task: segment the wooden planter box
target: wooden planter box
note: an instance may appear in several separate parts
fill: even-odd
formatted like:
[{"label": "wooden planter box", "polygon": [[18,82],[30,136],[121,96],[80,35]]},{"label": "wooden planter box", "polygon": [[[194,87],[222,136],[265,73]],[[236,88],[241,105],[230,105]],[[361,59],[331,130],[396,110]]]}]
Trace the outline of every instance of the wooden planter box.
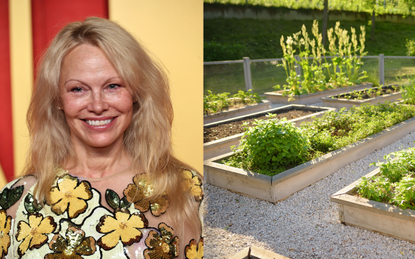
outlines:
[{"label": "wooden planter box", "polygon": [[[321,117],[325,113],[330,110],[334,110],[334,108],[322,107],[307,106],[301,105],[288,105],[276,108],[275,108],[260,112],[253,113],[235,118],[212,123],[204,125],[204,127],[208,127],[215,126],[220,124],[227,123],[234,121],[242,120],[258,116],[263,116],[269,113],[281,113],[286,112],[290,110],[296,109],[307,110],[315,111],[315,113],[298,118],[290,120],[292,122],[298,127],[303,122],[312,120],[312,117]],[[206,143],[205,142],[203,146],[204,150],[204,160],[208,159],[224,154],[231,152],[230,147],[234,145],[239,147],[241,136],[242,138],[243,133],[231,136],[217,140]]]},{"label": "wooden planter box", "polygon": [[271,177],[269,176],[224,165],[218,162],[234,154],[230,153],[209,159],[204,162],[204,173],[205,182],[243,194],[275,203],[288,197],[292,194],[333,173],[343,166],[356,160],[372,152],[396,141],[414,130],[415,124],[415,117],[407,120],[357,142],[335,151],[329,153],[319,158],[300,165]]},{"label": "wooden planter box", "polygon": [[[407,209],[404,210],[396,206],[369,200],[365,198],[356,197],[350,194],[360,180],[359,179],[331,196],[330,200],[338,204],[339,216],[339,220],[343,223],[349,225],[354,226],[373,231],[389,236],[413,242],[415,242],[415,210]],[[369,177],[379,174],[379,168],[364,176]]]},{"label": "wooden planter box", "polygon": [[[339,109],[344,107],[348,109],[354,106],[359,106],[364,103],[373,104],[385,103],[386,101],[393,102],[397,100],[402,97],[402,96],[401,92],[395,92],[397,93],[387,94],[382,96],[371,98],[360,100],[355,100],[339,98],[330,98],[333,96],[337,96],[337,95],[333,95],[321,98],[323,103],[323,106],[332,107]],[[345,94],[349,93],[348,92],[344,92],[340,94],[338,94],[338,95]],[[382,88],[386,88],[389,86],[385,86]],[[372,88],[374,89],[378,89],[377,86],[376,88]]]},{"label": "wooden planter box", "polygon": [[262,103],[251,105],[246,106],[241,108],[239,108],[223,111],[222,112],[211,115],[205,115],[204,118],[204,125],[207,124],[211,123],[241,116],[252,113],[257,112],[263,111],[271,108],[271,104],[270,101],[266,100],[262,100]]},{"label": "wooden planter box", "polygon": [[233,256],[228,259],[288,259],[290,258],[275,253],[258,247],[253,246],[251,247],[250,256],[252,257],[248,257],[249,251],[250,248],[248,247],[242,250]]},{"label": "wooden planter box", "polygon": [[295,104],[312,104],[321,102],[321,97],[325,97],[331,95],[333,95],[348,91],[359,90],[370,87],[374,84],[370,83],[368,84],[363,84],[350,87],[343,87],[335,89],[318,92],[310,94],[302,95],[298,95],[294,96],[295,99],[291,101],[288,101],[288,97],[282,95],[282,93],[276,92],[266,92],[265,94],[267,98],[271,103],[276,104],[286,104],[290,103]]}]

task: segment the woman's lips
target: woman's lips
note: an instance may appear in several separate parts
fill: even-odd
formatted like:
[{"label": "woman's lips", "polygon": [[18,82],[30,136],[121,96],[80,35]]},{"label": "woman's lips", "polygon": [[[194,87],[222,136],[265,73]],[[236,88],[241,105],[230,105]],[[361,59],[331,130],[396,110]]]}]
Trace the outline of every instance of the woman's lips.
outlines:
[{"label": "woman's lips", "polygon": [[89,118],[83,119],[83,120],[88,128],[95,129],[105,129],[111,126],[117,117],[104,117],[106,118],[95,119]]},{"label": "woman's lips", "polygon": [[106,120],[85,120],[88,125],[93,126],[103,126],[108,124],[112,122],[114,120],[112,119],[108,119]]}]

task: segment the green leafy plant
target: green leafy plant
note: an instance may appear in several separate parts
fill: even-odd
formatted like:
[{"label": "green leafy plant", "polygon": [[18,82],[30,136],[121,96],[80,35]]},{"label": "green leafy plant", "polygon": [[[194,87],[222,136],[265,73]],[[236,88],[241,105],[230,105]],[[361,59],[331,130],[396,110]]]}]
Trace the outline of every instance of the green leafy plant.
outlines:
[{"label": "green leafy plant", "polygon": [[[239,148],[232,148],[235,153],[225,164],[266,174],[271,175],[281,172],[285,166],[295,163],[301,163],[305,161],[310,143],[304,136],[301,129],[294,126],[293,122],[288,122],[285,118],[281,120],[274,119],[266,120],[255,120],[254,124],[243,134]],[[275,115],[269,113],[268,117],[273,118]]]},{"label": "green leafy plant", "polygon": [[379,175],[368,178],[363,177],[361,181],[356,185],[358,195],[376,201],[392,204],[400,207],[403,209],[415,209],[415,148],[410,148],[410,149],[394,152],[385,156],[386,162],[373,163],[370,165],[375,165],[380,167],[380,173]]},{"label": "green leafy plant", "polygon": [[330,111],[320,118],[316,118],[311,122],[302,124],[303,132],[310,141],[311,147],[309,155],[309,160],[316,158],[324,154],[338,149],[353,143],[359,140],[381,131],[384,129],[415,116],[415,107],[404,107],[387,101],[386,103],[377,105],[363,104],[359,107],[353,107],[348,110],[343,108],[338,111]]},{"label": "green leafy plant", "polygon": [[247,92],[240,90],[235,94],[231,98],[230,93],[226,92],[223,93],[213,94],[212,91],[208,90],[208,95],[204,95],[204,115],[208,115],[220,112],[224,110],[229,108],[230,106],[247,105],[251,104],[260,103],[263,98],[256,93],[253,93],[251,88]]},{"label": "green leafy plant", "polygon": [[241,104],[247,105],[262,102],[260,101],[264,98],[262,97],[260,97],[258,93],[253,93],[251,88],[247,91],[245,91],[239,90],[238,93],[235,94],[231,97],[236,98],[237,98],[243,103]]},{"label": "green leafy plant", "polygon": [[407,82],[404,82],[402,78],[402,77],[397,78],[399,82],[400,87],[403,89],[402,93],[402,97],[404,101],[405,104],[415,105],[415,76],[409,77],[408,75],[407,78]]},{"label": "green leafy plant", "polygon": [[383,177],[370,178],[362,177],[362,178],[361,182],[357,185],[359,195],[360,195],[369,199],[381,202],[389,202],[391,198],[392,194],[392,187],[389,181]]},{"label": "green leafy plant", "polygon": [[229,101],[228,101],[230,93],[225,92],[223,93],[213,94],[209,89],[208,91],[208,95],[204,95],[204,114],[207,115],[219,112],[227,108],[229,104]]},{"label": "green leafy plant", "polygon": [[391,86],[387,86],[375,88],[368,88],[361,90],[355,90],[351,91],[348,93],[337,95],[332,96],[333,99],[346,99],[359,100],[376,97],[382,96],[386,94],[390,94],[401,91],[401,86],[392,85]]},{"label": "green leafy plant", "polygon": [[[247,129],[238,148],[233,148],[234,155],[222,163],[224,163],[228,165],[269,175],[273,175],[281,172],[321,156],[327,153],[341,148],[379,132],[391,126],[406,120],[415,116],[415,107],[411,106],[404,106],[393,103],[388,102],[377,105],[364,104],[359,107],[353,107],[348,110],[344,108],[337,111],[331,111],[319,118],[315,118],[310,122],[301,124],[301,129],[294,127],[292,123],[285,120],[279,120],[255,121],[254,126]],[[386,178],[391,176],[383,176]]]},{"label": "green leafy plant", "polygon": [[415,42],[414,40],[410,40],[406,39],[406,43],[405,45],[407,49],[407,53],[406,51],[407,56],[415,56]]}]

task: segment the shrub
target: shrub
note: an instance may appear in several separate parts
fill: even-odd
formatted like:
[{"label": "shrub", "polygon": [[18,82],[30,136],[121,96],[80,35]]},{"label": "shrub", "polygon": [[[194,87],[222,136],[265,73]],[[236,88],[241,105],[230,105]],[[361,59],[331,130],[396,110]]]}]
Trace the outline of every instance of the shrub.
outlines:
[{"label": "shrub", "polygon": [[[237,148],[232,148],[235,153],[225,164],[269,175],[273,175],[285,170],[285,166],[291,165],[294,163],[300,163],[305,162],[310,144],[307,138],[305,138],[301,129],[294,126],[293,122],[288,122],[285,117],[281,120],[274,119],[266,120],[255,120],[252,127],[247,130],[242,137],[240,146]],[[268,117],[272,118],[277,115],[268,114]]]}]

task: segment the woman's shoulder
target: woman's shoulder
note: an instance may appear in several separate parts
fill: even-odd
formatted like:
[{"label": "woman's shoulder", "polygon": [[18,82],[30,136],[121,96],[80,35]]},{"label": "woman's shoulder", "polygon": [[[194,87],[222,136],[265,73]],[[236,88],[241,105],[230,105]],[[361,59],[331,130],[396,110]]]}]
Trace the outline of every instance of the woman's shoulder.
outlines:
[{"label": "woman's shoulder", "polygon": [[21,200],[29,190],[36,184],[37,178],[33,175],[27,175],[16,179],[10,182],[4,186],[0,192],[0,210],[8,210],[8,215],[10,215],[14,218],[15,213],[19,204],[20,204]]}]

